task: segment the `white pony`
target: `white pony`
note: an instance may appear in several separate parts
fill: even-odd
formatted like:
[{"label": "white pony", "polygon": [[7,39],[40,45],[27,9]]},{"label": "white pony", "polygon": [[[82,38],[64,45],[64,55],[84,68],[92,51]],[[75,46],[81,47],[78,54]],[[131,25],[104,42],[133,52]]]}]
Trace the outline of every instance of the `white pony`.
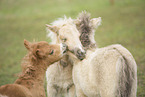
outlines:
[{"label": "white pony", "polygon": [[[65,55],[60,61],[55,63],[48,68],[46,73],[47,83],[47,91],[48,97],[61,97],[63,93],[65,97],[75,97],[75,91],[74,84],[72,78],[72,68],[73,64],[69,56],[67,55]],[[53,22],[52,25],[47,25],[47,27],[50,32],[48,36],[51,37],[52,42],[53,44],[65,42],[68,47],[68,48],[79,60],[83,60],[85,57],[85,53],[82,47],[83,47],[80,40],[79,39],[80,34],[76,27],[75,23],[73,19],[64,17],[64,19],[60,19],[56,21]]]},{"label": "white pony", "polygon": [[85,59],[81,61],[74,57],[73,53],[69,53],[70,56],[74,63],[73,70],[73,80],[75,85],[77,97],[136,97],[137,85],[137,68],[136,63],[133,57],[129,51],[125,48],[122,46],[118,44],[114,45],[112,45],[102,48],[91,47],[91,43],[94,43],[90,36],[94,35],[94,33],[93,29],[95,25],[93,26],[87,13],[82,13],[78,19],[78,28],[81,34],[81,35],[80,39],[82,44],[86,49],[87,53],[86,52],[86,57]]},{"label": "white pony", "polygon": [[[48,97],[61,97],[56,94],[59,94],[62,89],[65,94],[67,94],[68,92],[69,97],[74,97],[76,88],[76,93],[77,97],[132,97],[136,97],[137,81],[137,69],[135,61],[129,51],[122,46],[120,45],[113,45],[102,48],[97,48],[96,43],[94,39],[94,33],[96,28],[100,25],[101,19],[102,18],[96,18],[90,19],[90,17],[87,13],[83,12],[77,20],[68,19],[64,18],[57,21],[53,23],[53,26],[47,25],[49,30],[51,30],[51,37],[53,41],[53,43],[59,43],[61,42],[67,44],[69,50],[68,54],[63,60],[48,68],[48,70],[46,74],[47,78],[47,89],[48,93]],[[84,60],[84,52],[82,48],[83,45],[83,47],[87,53],[86,52],[86,57]],[[76,46],[80,48],[80,50],[76,49]],[[73,82],[74,80],[75,88],[74,90],[74,88]],[[72,82],[72,76],[70,75],[73,75],[73,80]],[[73,69],[73,74],[72,73],[72,67]]]}]

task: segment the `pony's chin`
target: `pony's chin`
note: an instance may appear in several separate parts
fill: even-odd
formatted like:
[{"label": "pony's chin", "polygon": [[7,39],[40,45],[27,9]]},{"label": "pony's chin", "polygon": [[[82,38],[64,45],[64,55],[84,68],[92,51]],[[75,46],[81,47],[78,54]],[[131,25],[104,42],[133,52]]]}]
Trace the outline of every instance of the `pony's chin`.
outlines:
[{"label": "pony's chin", "polygon": [[67,52],[70,57],[74,60],[80,60],[70,51]]},{"label": "pony's chin", "polygon": [[67,51],[68,55],[70,56],[72,60],[77,61],[81,61],[85,58],[78,58],[73,52],[69,51]]}]

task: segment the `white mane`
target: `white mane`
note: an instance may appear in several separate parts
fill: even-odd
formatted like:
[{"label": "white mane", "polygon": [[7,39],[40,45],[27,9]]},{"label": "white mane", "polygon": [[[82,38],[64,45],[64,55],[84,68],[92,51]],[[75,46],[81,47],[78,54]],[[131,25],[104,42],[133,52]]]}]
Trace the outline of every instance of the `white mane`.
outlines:
[{"label": "white mane", "polygon": [[[73,19],[69,17],[68,19],[64,14],[64,18],[57,18],[59,19],[51,23],[52,26],[58,26],[56,27],[60,28],[65,24],[73,24]],[[51,39],[51,44],[53,44],[57,43],[57,34],[51,31],[47,28],[46,29],[48,33],[47,36],[48,37]]]}]

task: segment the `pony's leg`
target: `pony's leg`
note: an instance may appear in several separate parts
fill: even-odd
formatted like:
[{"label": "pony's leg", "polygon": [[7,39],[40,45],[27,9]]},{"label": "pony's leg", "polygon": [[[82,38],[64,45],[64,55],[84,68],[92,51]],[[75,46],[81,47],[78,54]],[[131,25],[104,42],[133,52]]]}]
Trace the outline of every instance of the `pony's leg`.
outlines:
[{"label": "pony's leg", "polygon": [[56,97],[57,93],[57,91],[54,87],[47,85],[47,97]]},{"label": "pony's leg", "polygon": [[68,91],[68,97],[75,97],[76,96],[75,91],[75,86],[74,85],[70,87]]}]

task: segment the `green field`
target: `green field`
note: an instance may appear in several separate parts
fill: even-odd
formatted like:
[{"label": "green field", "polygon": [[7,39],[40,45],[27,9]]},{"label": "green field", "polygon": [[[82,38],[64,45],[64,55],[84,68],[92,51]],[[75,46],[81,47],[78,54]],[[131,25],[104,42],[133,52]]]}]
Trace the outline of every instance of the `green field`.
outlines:
[{"label": "green field", "polygon": [[69,17],[76,18],[81,11],[85,10],[90,12],[92,17],[102,17],[102,25],[96,30],[95,38],[99,47],[106,46],[112,44],[121,44],[127,48],[133,55],[137,63],[138,69],[138,86],[137,97],[145,97],[145,0],[115,0],[113,7],[108,0],[0,0],[0,86],[5,84],[12,83],[16,80],[17,76],[21,71],[20,63],[21,65],[21,60],[27,52],[27,51],[23,45],[23,40],[26,39],[30,41],[34,40],[39,41],[43,40],[47,41],[51,40],[46,37],[46,31],[45,24],[48,23],[48,24],[52,22],[56,19],[63,16],[64,14]]}]

